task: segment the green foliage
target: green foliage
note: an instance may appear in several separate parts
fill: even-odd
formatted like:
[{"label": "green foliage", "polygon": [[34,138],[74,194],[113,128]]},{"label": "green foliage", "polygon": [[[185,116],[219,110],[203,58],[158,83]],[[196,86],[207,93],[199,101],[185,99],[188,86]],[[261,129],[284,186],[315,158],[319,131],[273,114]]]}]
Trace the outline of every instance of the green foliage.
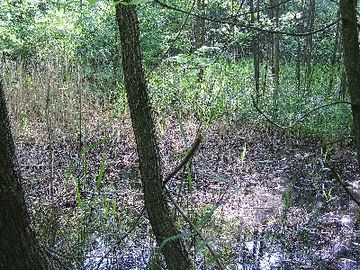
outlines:
[{"label": "green foliage", "polygon": [[292,205],[293,195],[293,189],[292,185],[288,185],[288,186],[285,192],[283,197],[284,209],[284,216],[285,214],[285,217],[289,210]]},{"label": "green foliage", "polygon": [[[155,113],[160,121],[176,114],[181,135],[186,147],[189,143],[183,124],[187,118],[195,118],[206,127],[215,122],[234,120],[241,125],[270,125],[255,108],[251,98],[255,93],[254,71],[251,46],[256,32],[238,26],[206,21],[203,31],[205,41],[200,48],[193,48],[195,21],[193,17],[173,10],[165,9],[147,0],[115,1],[90,0],[86,1],[64,0],[37,1],[29,0],[2,0],[0,4],[0,51],[7,62],[0,71],[11,91],[9,101],[14,110],[16,136],[25,136],[33,123],[46,123],[46,94],[50,97],[50,112],[54,126],[60,123],[59,128],[66,128],[72,133],[78,130],[79,102],[81,94],[84,117],[90,118],[97,114],[101,117],[116,117],[128,114],[125,91],[122,79],[120,42],[115,16],[115,5],[135,5],[138,12],[141,26],[141,40],[150,94]],[[269,54],[271,35],[260,33],[260,48],[261,52],[259,109],[275,122],[302,136],[330,139],[351,133],[351,111],[347,104],[327,106],[308,114],[312,109],[348,98],[339,96],[341,73],[339,50],[333,53],[336,37],[335,27],[314,36],[313,66],[307,89],[305,60],[307,37],[280,36],[280,82],[275,109],[273,100],[275,89]],[[76,221],[72,215],[63,214],[65,221],[73,226],[71,232],[55,232],[56,224],[44,224],[44,217],[35,216],[43,238],[51,234],[52,242],[56,243],[56,237],[60,234],[72,244],[80,262],[96,231],[115,235],[135,219],[131,213],[123,215],[114,196],[115,184],[106,180],[107,160],[110,154],[106,150],[101,161],[93,169],[89,162],[90,153],[101,146],[105,145],[106,141],[100,141],[83,149],[81,161],[70,161],[65,174],[65,188],[75,202]],[[304,2],[297,0],[283,4],[277,29],[290,32],[307,30]],[[217,1],[207,1],[205,15],[214,18],[226,18],[240,12],[246,13],[249,9],[248,2]],[[320,0],[317,4],[316,27],[321,26],[336,18],[336,3]],[[188,211],[190,218],[199,230],[209,224],[215,211],[216,206],[197,217],[194,211]],[[275,29],[274,20],[269,19],[269,12],[260,12],[255,26],[267,29]],[[293,205],[293,187],[289,186],[283,196],[284,216]],[[194,234],[186,232],[169,238],[160,244],[156,257],[165,244],[176,239],[194,237]],[[185,0],[176,0],[167,2],[182,9],[194,12]],[[188,190],[192,193],[194,186],[193,174],[190,166],[186,170]],[[195,252],[202,252],[207,244],[215,238],[207,238],[203,241],[196,241]],[[323,187],[322,196],[327,200],[331,199],[334,191],[332,187]],[[300,88],[296,76],[298,45],[300,46]],[[245,25],[249,24],[250,15],[237,16],[237,21]],[[239,157],[243,166],[248,151],[246,142]],[[315,196],[305,194],[308,203],[313,203]],[[90,178],[88,172],[91,168],[96,171],[96,177]],[[306,230],[303,236],[303,242],[310,241]],[[335,55],[335,65],[329,60]],[[50,220],[56,219],[56,212]]]}]

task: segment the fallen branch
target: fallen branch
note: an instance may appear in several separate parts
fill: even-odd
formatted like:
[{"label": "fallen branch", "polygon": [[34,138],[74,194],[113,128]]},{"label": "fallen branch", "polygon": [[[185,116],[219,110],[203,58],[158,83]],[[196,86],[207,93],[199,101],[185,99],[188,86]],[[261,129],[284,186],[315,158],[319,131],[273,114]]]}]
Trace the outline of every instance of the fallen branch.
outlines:
[{"label": "fallen branch", "polygon": [[199,134],[193,143],[191,148],[186,156],[174,170],[164,179],[163,184],[163,189],[167,183],[186,165],[190,160],[193,156],[198,148],[202,140],[202,136],[203,135]]},{"label": "fallen branch", "polygon": [[309,150],[312,151],[313,151],[326,146],[335,144],[343,141],[349,139],[353,139],[353,136],[345,136],[347,137],[342,137],[339,139],[324,143],[316,146]]},{"label": "fallen branch", "polygon": [[331,171],[335,177],[336,181],[342,186],[345,191],[354,202],[360,207],[360,199],[354,194],[352,190],[349,189],[348,184],[344,183],[341,178],[341,176],[337,173],[335,169],[329,166],[327,166]]}]

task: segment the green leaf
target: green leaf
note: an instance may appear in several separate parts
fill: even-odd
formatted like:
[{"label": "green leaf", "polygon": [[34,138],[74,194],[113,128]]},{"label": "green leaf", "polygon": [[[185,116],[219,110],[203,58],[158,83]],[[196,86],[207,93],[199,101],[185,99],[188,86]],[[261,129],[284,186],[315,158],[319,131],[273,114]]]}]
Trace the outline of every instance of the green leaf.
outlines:
[{"label": "green leaf", "polygon": [[100,190],[101,183],[102,183],[104,178],[106,166],[106,161],[108,158],[109,154],[107,153],[102,160],[99,170],[98,176],[96,178],[95,190],[96,192]]},{"label": "green leaf", "polygon": [[98,3],[98,0],[88,0],[89,4],[91,5],[95,5],[97,1]]},{"label": "green leaf", "polygon": [[81,196],[81,189],[80,184],[78,180],[79,179],[75,179],[74,184],[75,184],[75,188],[76,198],[77,206],[81,209],[83,209],[83,202]]},{"label": "green leaf", "polygon": [[146,2],[146,0],[132,0],[128,3],[131,5],[136,5]]},{"label": "green leaf", "polygon": [[199,229],[206,223],[211,219],[215,211],[218,207],[216,207],[218,206],[214,207],[209,211],[204,214],[200,220],[196,222],[195,227]]},{"label": "green leaf", "polygon": [[159,247],[159,251],[161,251],[163,248],[169,241],[173,241],[179,239],[190,238],[188,237],[192,236],[192,233],[188,232],[182,232],[184,233],[180,233],[176,235],[169,237],[164,240],[163,241]]},{"label": "green leaf", "polygon": [[209,244],[213,241],[215,240],[212,238],[206,238],[205,240],[200,242],[196,247],[196,251],[198,252],[202,252],[206,247]]},{"label": "green leaf", "polygon": [[177,117],[177,118],[181,134],[182,137],[184,142],[185,146],[188,147],[188,141],[186,133],[184,128],[182,119],[181,114],[180,110],[179,112],[178,110]]},{"label": "green leaf", "polygon": [[130,5],[130,3],[123,1],[114,1],[114,3],[113,1],[111,5],[115,6],[119,5],[123,5],[126,6]]}]

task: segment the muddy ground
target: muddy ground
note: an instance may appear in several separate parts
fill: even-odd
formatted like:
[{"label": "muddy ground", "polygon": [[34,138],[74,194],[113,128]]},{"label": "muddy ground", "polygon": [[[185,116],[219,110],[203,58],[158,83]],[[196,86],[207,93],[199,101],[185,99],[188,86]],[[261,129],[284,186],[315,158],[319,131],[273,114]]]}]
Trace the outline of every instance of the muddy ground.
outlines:
[{"label": "muddy ground", "polygon": [[[355,198],[360,199],[360,177],[352,144],[349,140],[326,146],[319,140],[296,136],[269,128],[232,122],[215,124],[203,131],[205,136],[192,161],[191,169],[181,171],[168,185],[174,196],[199,227],[205,239],[227,269],[360,269],[360,207],[349,197],[349,190]],[[83,154],[79,154],[79,136],[65,127],[49,130],[45,124],[33,124],[17,132],[16,139],[19,165],[21,169],[26,197],[33,216],[34,225],[41,241],[59,266],[89,269],[144,269],[154,249],[154,241],[145,215],[132,227],[143,206],[136,151],[129,118],[109,120],[95,117],[87,120],[83,132],[81,149]],[[186,153],[185,139],[181,133],[176,119],[169,118],[158,123],[159,139],[165,175],[171,171]],[[199,269],[218,269],[203,241],[191,235],[186,241],[195,243],[196,251],[192,250]],[[188,146],[195,138],[200,125],[195,121],[188,120],[183,123]],[[189,228],[180,216],[179,225]],[[101,166],[104,160],[103,179]]]}]

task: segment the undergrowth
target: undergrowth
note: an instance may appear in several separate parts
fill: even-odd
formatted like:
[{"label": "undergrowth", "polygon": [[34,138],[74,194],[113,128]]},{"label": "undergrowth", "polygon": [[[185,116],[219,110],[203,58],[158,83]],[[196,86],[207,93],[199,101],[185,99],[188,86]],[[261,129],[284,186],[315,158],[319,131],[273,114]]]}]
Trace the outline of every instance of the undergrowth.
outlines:
[{"label": "undergrowth", "polygon": [[[266,117],[280,126],[287,127],[305,136],[312,136],[328,139],[350,134],[351,112],[348,104],[325,105],[343,100],[339,94],[340,75],[338,67],[330,67],[319,63],[313,67],[312,77],[308,89],[305,89],[304,67],[301,74],[300,89],[296,80],[295,63],[282,63],[276,110],[273,102],[274,88],[270,68],[264,64],[261,69],[260,93],[255,97],[252,61],[249,59],[236,62],[221,58],[214,58],[196,55],[181,55],[165,60],[159,68],[149,73],[149,91],[157,120],[180,113],[183,118],[193,117],[207,125],[217,121],[232,119],[247,125],[259,125],[266,124]],[[31,123],[46,123],[48,129],[59,127],[65,128],[72,132],[79,131],[79,120],[107,115],[113,118],[120,117],[128,112],[124,87],[120,74],[117,79],[109,68],[107,73],[97,72],[88,65],[64,61],[59,59],[50,59],[41,61],[7,61],[2,64],[2,77],[4,78],[9,106],[15,123],[16,136],[23,136]],[[320,106],[321,109],[310,111]],[[258,109],[254,108],[255,101]]]}]

